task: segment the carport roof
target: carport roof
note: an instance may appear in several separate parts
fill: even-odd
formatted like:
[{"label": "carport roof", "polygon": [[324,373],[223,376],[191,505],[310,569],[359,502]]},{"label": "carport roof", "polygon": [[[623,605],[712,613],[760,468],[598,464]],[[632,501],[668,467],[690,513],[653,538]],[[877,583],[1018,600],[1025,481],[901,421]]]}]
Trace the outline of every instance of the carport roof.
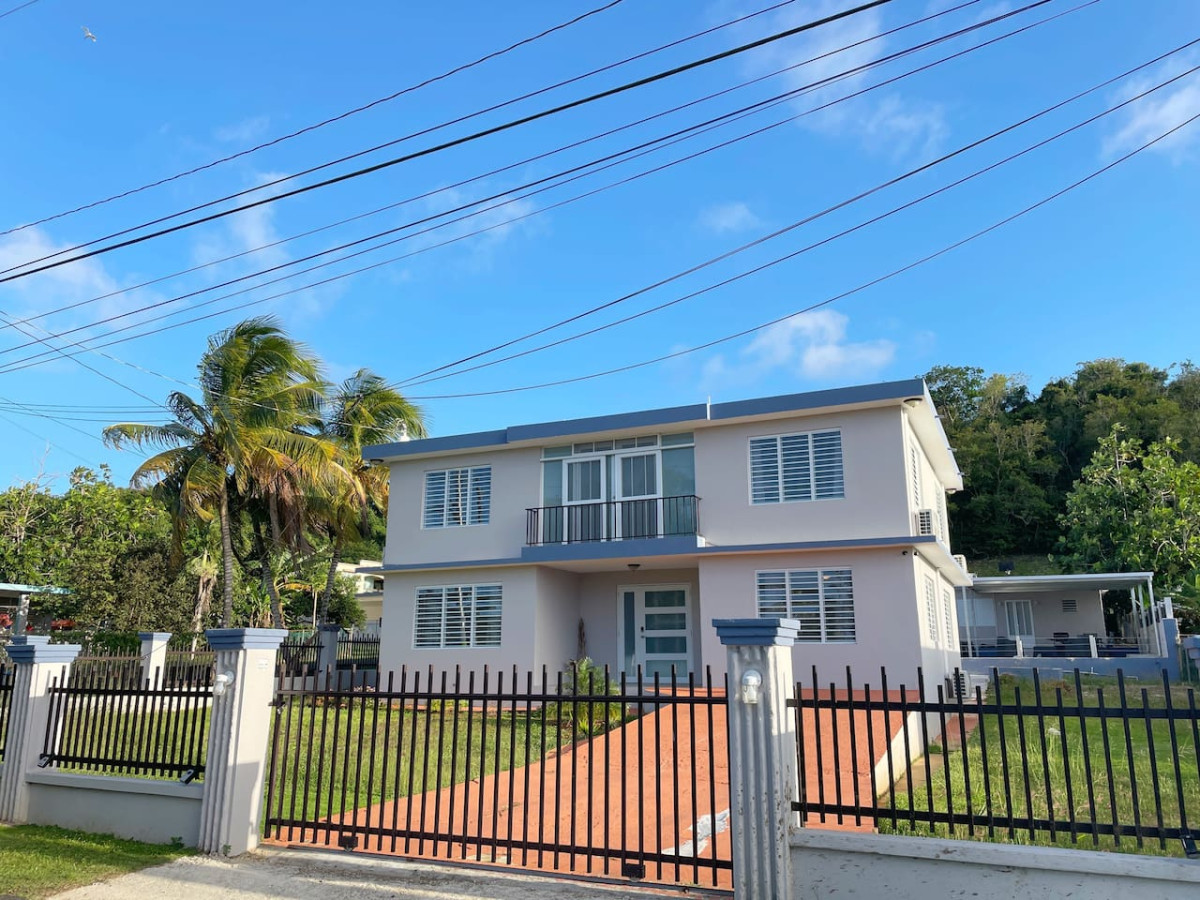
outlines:
[{"label": "carport roof", "polygon": [[1023,576],[973,577],[973,587],[976,592],[985,594],[1047,592],[1071,590],[1101,590],[1128,589],[1146,584],[1153,579],[1154,572],[1134,572],[1130,573],[1101,573]]}]

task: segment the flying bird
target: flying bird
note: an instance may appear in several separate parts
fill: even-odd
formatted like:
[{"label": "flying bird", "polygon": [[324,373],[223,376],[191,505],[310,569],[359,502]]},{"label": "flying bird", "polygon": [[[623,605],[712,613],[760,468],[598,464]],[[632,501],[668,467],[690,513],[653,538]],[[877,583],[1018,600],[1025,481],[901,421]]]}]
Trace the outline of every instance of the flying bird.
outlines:
[{"label": "flying bird", "polygon": [[84,33],[84,37],[89,40],[93,42],[97,40],[96,36],[91,32],[89,28],[85,26],[81,26]]}]

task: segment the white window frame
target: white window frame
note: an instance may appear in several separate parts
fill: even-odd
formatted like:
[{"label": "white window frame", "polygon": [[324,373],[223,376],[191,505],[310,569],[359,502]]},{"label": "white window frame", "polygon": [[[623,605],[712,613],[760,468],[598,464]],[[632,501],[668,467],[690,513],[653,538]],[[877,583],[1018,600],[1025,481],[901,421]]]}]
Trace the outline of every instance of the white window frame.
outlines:
[{"label": "white window frame", "polygon": [[946,631],[946,646],[953,649],[956,645],[957,637],[954,626],[954,602],[952,593],[950,589],[943,586],[942,594],[944,623]]},{"label": "white window frame", "polygon": [[[747,474],[748,502],[750,506],[771,506],[779,504],[802,503],[843,500],[846,495],[846,472],[843,433],[841,427],[832,427],[803,432],[792,432],[777,434],[751,435],[747,440]],[[807,498],[784,499],[784,471],[782,445],[785,439],[807,437],[808,474],[811,496]],[[817,465],[813,444],[816,437],[837,434],[841,490],[837,495],[818,496]],[[753,442],[774,439],[776,448],[776,471],[778,499],[756,501],[754,487]]]},{"label": "white window frame", "polygon": [[[815,575],[818,589],[818,609],[819,635],[815,638],[803,635],[796,637],[796,643],[817,644],[857,644],[857,609],[854,588],[853,568],[845,566],[815,569],[796,569],[776,568],[756,570],[754,574],[755,609],[759,618],[765,617],[762,610],[761,584],[763,576],[783,576],[785,612],[786,616],[794,618],[793,596],[793,577]],[[849,588],[850,638],[830,637],[829,602],[845,602],[846,598],[827,599],[825,589],[828,578],[845,573]]]},{"label": "white window frame", "polygon": [[[414,594],[414,611],[412,645],[414,649],[439,650],[498,649],[503,645],[503,586],[499,583],[478,584],[428,585],[416,587]],[[450,592],[457,592],[461,610],[465,599],[469,598],[469,611],[462,617],[469,620],[467,627],[468,636],[467,643],[446,644],[448,610],[447,599]],[[421,642],[422,593],[430,594],[435,592],[439,594],[438,631],[437,643]],[[487,620],[489,624],[494,617],[495,641],[480,642],[480,611],[481,603],[495,604],[496,608],[494,615],[489,613]]]},{"label": "white window frame", "polygon": [[[422,483],[421,526],[422,530],[437,530],[453,528],[484,526],[490,524],[490,519],[492,496],[492,465],[485,465],[429,470],[425,471]],[[466,486],[464,507],[465,513],[463,522],[448,522],[450,493],[448,486],[443,488],[443,495],[440,524],[429,524],[429,481],[431,477],[441,475],[448,482],[452,472],[466,473]],[[475,513],[475,508],[472,502],[473,490],[477,478],[481,479],[486,471],[486,510],[483,516],[472,519]]]},{"label": "white window frame", "polygon": [[936,586],[932,576],[925,574],[925,590],[927,635],[935,648],[940,645],[937,603]]}]

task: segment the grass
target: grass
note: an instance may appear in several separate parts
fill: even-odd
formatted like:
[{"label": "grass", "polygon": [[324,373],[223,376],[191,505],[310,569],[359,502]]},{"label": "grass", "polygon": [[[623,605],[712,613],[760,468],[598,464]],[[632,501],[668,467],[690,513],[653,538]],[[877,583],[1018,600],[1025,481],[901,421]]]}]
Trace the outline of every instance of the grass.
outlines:
[{"label": "grass", "polygon": [[[558,725],[549,714],[544,723],[540,713],[484,712],[450,704],[417,710],[364,697],[345,708],[295,703],[284,710],[277,762],[270,776],[273,789],[267,816],[297,819],[321,819],[398,797],[416,796],[424,792],[526,765],[573,739],[571,725]],[[468,731],[471,745],[467,755]]]},{"label": "grass", "polygon": [[35,900],[69,889],[168,862],[193,852],[178,845],[155,845],[52,827],[23,825],[10,827],[0,826],[0,894]]},{"label": "grass", "polygon": [[[60,756],[92,756],[96,763],[64,762],[56,764],[59,770],[77,774],[95,774],[175,780],[181,776],[181,769],[164,769],[155,767],[155,762],[206,763],[210,707],[195,700],[178,699],[169,702],[165,707],[143,712],[125,712],[115,706],[106,710],[94,710],[86,707],[64,710],[58,748]],[[195,705],[185,712],[178,709],[185,701]]]},{"label": "grass", "polygon": [[[976,825],[973,835],[967,826],[929,825],[905,819],[910,810],[967,811],[966,788],[970,781],[972,811],[980,815],[1001,814],[1011,805],[1014,816],[1077,822],[1088,827],[1094,821],[1127,825],[1179,827],[1185,811],[1192,822],[1200,821],[1200,769],[1193,721],[1146,720],[1136,714],[1144,709],[1165,709],[1168,695],[1162,684],[1126,683],[1125,704],[1135,712],[1128,722],[1118,719],[1078,718],[1079,707],[1120,708],[1119,687],[1115,679],[1083,678],[1079,692],[1073,680],[1041,682],[1043,717],[985,714],[962,745],[954,722],[949,722],[950,741],[930,747],[931,778],[925,782],[923,764],[913,764],[914,782],[898,787],[891,806],[897,810],[898,822],[880,821],[880,829],[897,833],[924,833],[1025,844],[1090,847],[1162,855],[1183,855],[1179,841],[1171,839],[1079,835],[1074,843],[1069,827],[1013,829]],[[1000,694],[1004,703],[1036,704],[1033,682],[1003,675]],[[1189,688],[1172,686],[1169,697],[1175,709],[1188,709]],[[1155,784],[1161,799],[1161,811],[1155,801]]]}]

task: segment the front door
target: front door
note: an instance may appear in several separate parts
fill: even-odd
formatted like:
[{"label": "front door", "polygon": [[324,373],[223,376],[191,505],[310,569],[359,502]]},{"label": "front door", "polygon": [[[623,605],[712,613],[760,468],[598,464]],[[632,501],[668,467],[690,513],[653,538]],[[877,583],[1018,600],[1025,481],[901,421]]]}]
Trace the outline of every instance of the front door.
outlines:
[{"label": "front door", "polygon": [[673,666],[678,680],[685,681],[692,668],[692,642],[689,591],[687,585],[645,585],[620,588],[623,616],[624,671],[632,678],[640,665],[646,682],[651,682],[656,674],[660,676],[660,684],[669,684]]}]

